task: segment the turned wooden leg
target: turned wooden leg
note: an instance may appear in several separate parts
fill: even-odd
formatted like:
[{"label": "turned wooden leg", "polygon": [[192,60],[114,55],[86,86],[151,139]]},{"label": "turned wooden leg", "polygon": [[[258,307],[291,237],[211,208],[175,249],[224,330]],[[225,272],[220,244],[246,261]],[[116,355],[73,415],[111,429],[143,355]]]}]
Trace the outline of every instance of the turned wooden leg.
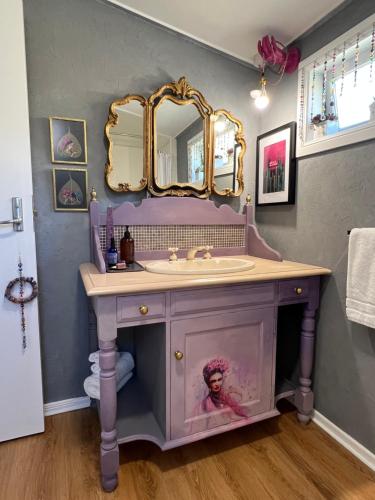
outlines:
[{"label": "turned wooden leg", "polygon": [[305,307],[302,324],[302,328],[300,346],[300,371],[299,386],[295,395],[295,405],[298,411],[297,416],[299,421],[306,424],[310,421],[313,409],[314,397],[311,387],[311,375],[313,367],[315,331],[315,316],[316,308],[311,309],[309,303]]},{"label": "turned wooden leg", "polygon": [[102,486],[105,491],[111,491],[115,489],[118,483],[119,451],[117,440],[116,423],[117,400],[116,381],[116,347],[115,340],[99,341],[100,355],[99,354],[100,374],[100,410],[101,432],[101,468]]}]

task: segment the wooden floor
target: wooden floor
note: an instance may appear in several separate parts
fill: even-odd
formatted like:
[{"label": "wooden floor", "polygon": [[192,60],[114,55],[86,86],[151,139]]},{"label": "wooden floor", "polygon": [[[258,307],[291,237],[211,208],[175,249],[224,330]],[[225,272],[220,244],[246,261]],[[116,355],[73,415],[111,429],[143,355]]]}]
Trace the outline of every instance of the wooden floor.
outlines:
[{"label": "wooden floor", "polygon": [[297,423],[294,411],[289,411],[278,417],[170,451],[162,452],[153,444],[145,442],[130,443],[121,446],[119,488],[109,495],[101,490],[99,479],[98,440],[99,430],[95,410],[87,409],[46,418],[46,433],[0,444],[0,500],[91,500],[100,499],[145,500],[149,499],[168,500],[206,500],[321,499],[375,499],[375,474],[324,433],[313,423],[305,427]]}]

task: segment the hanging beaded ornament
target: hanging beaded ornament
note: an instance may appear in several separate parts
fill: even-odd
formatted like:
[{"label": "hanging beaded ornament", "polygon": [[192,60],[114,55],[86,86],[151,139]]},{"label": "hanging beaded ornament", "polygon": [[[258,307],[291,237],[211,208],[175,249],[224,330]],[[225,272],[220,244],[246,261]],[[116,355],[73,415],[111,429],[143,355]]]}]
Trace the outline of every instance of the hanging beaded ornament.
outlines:
[{"label": "hanging beaded ornament", "polygon": [[341,62],[341,83],[340,96],[342,96],[343,95],[344,85],[345,67],[346,55],[346,42],[344,42],[343,49],[342,57]]},{"label": "hanging beaded ornament", "polygon": [[[27,346],[26,339],[26,323],[24,309],[26,303],[30,302],[37,297],[38,293],[38,286],[34,278],[30,277],[23,277],[23,265],[20,257],[18,265],[18,269],[19,277],[9,282],[6,288],[4,296],[11,302],[20,305],[21,313],[21,320],[22,342],[22,347],[25,352]],[[29,296],[24,297],[24,288],[25,284],[29,284],[31,287],[31,292]],[[13,287],[18,284],[19,286],[19,295],[17,296],[13,295],[12,292]]]},{"label": "hanging beaded ornament", "polygon": [[303,69],[301,70],[300,83],[300,102],[299,123],[299,137],[301,141],[302,143],[304,139],[303,135],[304,121],[304,116],[305,94],[305,70]]},{"label": "hanging beaded ornament", "polygon": [[360,52],[359,43],[360,35],[358,34],[356,38],[355,54],[354,61],[354,87],[358,86],[357,85],[358,64],[359,60],[359,56]]},{"label": "hanging beaded ornament", "polygon": [[314,113],[314,106],[315,94],[315,90],[316,70],[316,63],[314,60],[313,69],[312,81],[311,92],[311,104],[310,121],[312,124]]},{"label": "hanging beaded ornament", "polygon": [[370,83],[374,82],[373,81],[373,64],[374,60],[375,40],[375,23],[373,23],[371,38],[370,59],[369,57],[370,63]]},{"label": "hanging beaded ornament", "polygon": [[321,121],[325,121],[326,119],[326,111],[327,105],[326,101],[327,97],[327,56],[326,54],[324,62],[323,79],[322,92],[321,113]]}]

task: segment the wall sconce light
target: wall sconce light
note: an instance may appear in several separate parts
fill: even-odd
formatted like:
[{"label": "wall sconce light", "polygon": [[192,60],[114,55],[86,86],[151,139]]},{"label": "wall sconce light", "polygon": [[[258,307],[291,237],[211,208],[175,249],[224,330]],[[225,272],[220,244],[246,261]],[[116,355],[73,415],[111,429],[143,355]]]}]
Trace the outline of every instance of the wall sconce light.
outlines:
[{"label": "wall sconce light", "polygon": [[267,81],[265,78],[263,73],[260,81],[261,89],[256,89],[251,91],[250,94],[251,98],[255,100],[255,105],[259,110],[263,110],[264,109],[268,106],[270,101],[268,95],[267,96],[266,85]]},{"label": "wall sconce light", "polygon": [[268,106],[270,101],[266,91],[266,87],[267,81],[265,77],[265,72],[266,68],[279,77],[276,82],[270,83],[273,85],[277,85],[286,73],[290,74],[297,70],[300,59],[300,50],[296,47],[286,47],[272,36],[266,35],[258,42],[258,61],[260,57],[260,61],[258,65],[261,72],[260,89],[252,90],[250,93],[251,98],[255,100],[255,105],[258,109],[263,110]]}]

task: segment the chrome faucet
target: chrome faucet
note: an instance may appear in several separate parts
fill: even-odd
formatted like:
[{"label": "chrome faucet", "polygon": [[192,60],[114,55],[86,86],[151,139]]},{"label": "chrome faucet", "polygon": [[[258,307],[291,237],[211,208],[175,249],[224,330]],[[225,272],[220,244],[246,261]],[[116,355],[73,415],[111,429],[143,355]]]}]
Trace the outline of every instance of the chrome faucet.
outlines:
[{"label": "chrome faucet", "polygon": [[186,260],[194,260],[197,252],[201,252],[204,251],[206,252],[203,257],[205,259],[209,259],[212,257],[210,253],[209,254],[209,250],[211,250],[214,248],[211,246],[196,246],[189,250],[188,249]]}]

